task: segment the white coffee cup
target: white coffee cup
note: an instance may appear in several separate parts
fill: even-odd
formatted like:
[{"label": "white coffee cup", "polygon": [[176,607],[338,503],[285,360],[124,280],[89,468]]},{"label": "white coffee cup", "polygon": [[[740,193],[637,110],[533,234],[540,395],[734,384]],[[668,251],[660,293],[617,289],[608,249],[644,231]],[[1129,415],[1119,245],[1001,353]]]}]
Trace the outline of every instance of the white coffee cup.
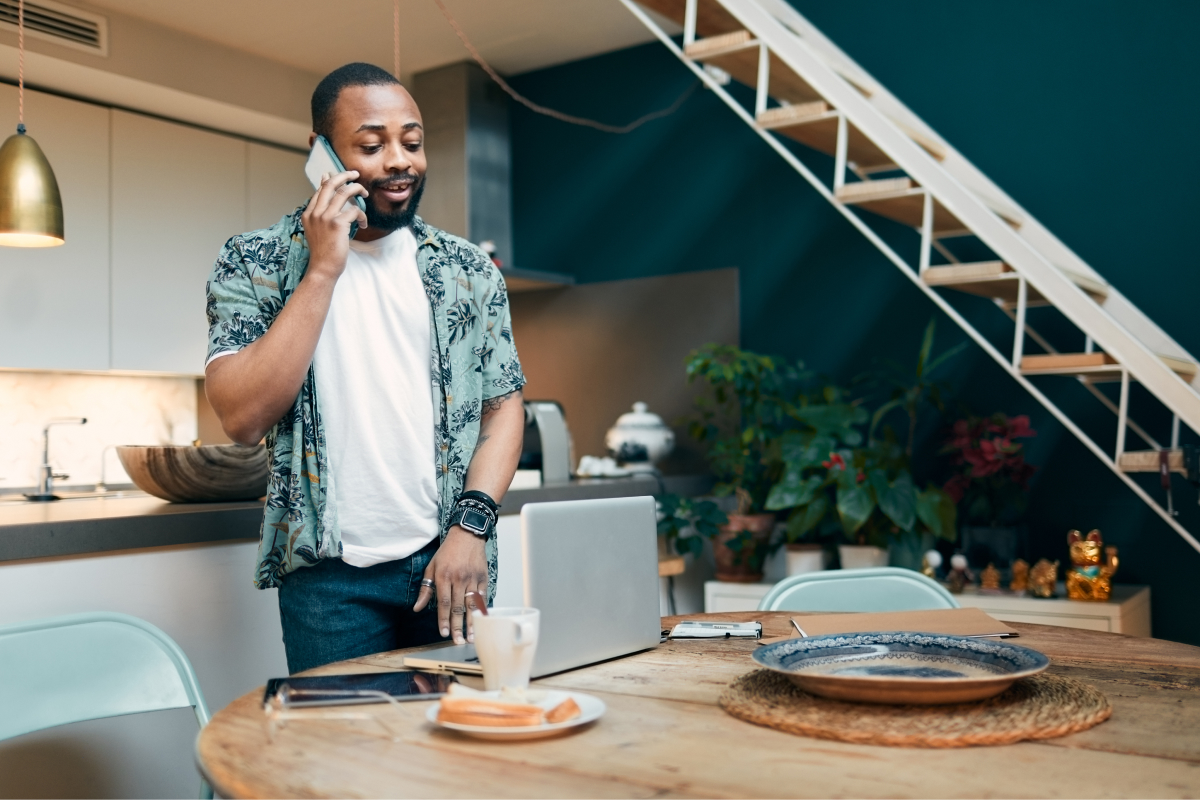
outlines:
[{"label": "white coffee cup", "polygon": [[490,608],[486,616],[477,611],[472,612],[475,648],[484,673],[485,688],[490,691],[506,687],[521,689],[528,688],[538,637],[540,613],[536,608]]}]

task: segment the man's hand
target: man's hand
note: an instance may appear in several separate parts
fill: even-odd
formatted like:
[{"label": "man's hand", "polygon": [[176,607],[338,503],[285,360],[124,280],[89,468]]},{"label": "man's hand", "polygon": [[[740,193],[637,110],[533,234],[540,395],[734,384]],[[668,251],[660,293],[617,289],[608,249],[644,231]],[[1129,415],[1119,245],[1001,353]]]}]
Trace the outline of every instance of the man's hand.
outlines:
[{"label": "man's hand", "polygon": [[[487,597],[488,571],[483,539],[455,525],[449,532],[426,569],[424,577],[434,582],[434,588],[422,586],[413,609],[417,613],[426,607],[436,591],[438,604],[437,610],[440,631],[443,638],[452,635],[456,645],[473,640],[473,627],[470,615],[465,610],[465,594],[471,590]],[[466,633],[464,638],[463,623],[464,615],[466,619]],[[464,609],[464,612],[452,613],[452,609]]]},{"label": "man's hand", "polygon": [[336,280],[344,270],[348,253],[349,234],[351,223],[357,222],[360,227],[367,227],[366,215],[351,199],[355,196],[368,197],[368,189],[357,183],[348,183],[359,176],[359,171],[352,170],[323,178],[322,184],[313,196],[302,216],[305,236],[310,250],[310,260],[308,274],[315,274]]}]

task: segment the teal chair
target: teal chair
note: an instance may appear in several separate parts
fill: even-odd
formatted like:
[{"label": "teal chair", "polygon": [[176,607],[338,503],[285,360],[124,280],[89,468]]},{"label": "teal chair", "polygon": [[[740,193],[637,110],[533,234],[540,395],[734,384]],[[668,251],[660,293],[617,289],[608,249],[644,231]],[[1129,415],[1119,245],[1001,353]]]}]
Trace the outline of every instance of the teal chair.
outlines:
[{"label": "teal chair", "polygon": [[[160,710],[192,707],[201,728],[209,722],[209,713],[191,664],[179,646],[160,629],[138,618],[118,613],[99,612],[70,615],[0,626],[0,740],[68,723]],[[202,779],[200,798],[212,798],[211,788]]]},{"label": "teal chair", "polygon": [[945,588],[921,573],[893,566],[849,570],[831,570],[791,576],[777,583],[760,602],[758,610],[816,611],[827,612],[876,612],[958,608],[959,604]]}]

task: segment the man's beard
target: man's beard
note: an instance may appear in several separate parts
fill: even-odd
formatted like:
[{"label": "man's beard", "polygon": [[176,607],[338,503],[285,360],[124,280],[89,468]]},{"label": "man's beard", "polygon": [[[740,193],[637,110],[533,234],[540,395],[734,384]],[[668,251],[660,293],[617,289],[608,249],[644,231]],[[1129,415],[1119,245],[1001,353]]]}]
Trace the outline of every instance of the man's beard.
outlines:
[{"label": "man's beard", "polygon": [[[369,229],[391,232],[409,226],[416,215],[423,192],[425,181],[424,175],[418,181],[413,174],[413,191],[406,205],[402,210],[390,213],[381,211],[372,199],[368,197],[366,213]],[[374,189],[395,183],[397,179],[404,176],[393,175],[386,178],[373,181],[370,188]]]}]

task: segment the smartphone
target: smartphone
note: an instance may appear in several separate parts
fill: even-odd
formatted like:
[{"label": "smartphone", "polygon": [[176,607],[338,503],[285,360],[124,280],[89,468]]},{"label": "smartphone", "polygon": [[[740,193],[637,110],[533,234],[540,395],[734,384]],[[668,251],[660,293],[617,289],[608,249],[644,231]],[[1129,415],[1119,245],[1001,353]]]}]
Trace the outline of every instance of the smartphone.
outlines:
[{"label": "smartphone", "polygon": [[264,697],[264,705],[282,690],[288,707],[299,707],[379,703],[388,701],[377,695],[355,696],[352,692],[381,692],[401,701],[435,699],[445,694],[451,684],[457,680],[453,674],[415,671],[403,672],[360,673],[306,677],[273,678],[267,682]]},{"label": "smartphone", "polygon": [[[305,173],[315,190],[321,186],[322,176],[327,174],[331,175],[347,171],[328,141],[323,135],[317,135],[305,167]],[[366,205],[364,199],[356,194],[351,200],[365,213]],[[350,239],[356,235],[358,228],[357,222],[352,222],[350,229]],[[343,210],[350,205],[349,200]]]}]

